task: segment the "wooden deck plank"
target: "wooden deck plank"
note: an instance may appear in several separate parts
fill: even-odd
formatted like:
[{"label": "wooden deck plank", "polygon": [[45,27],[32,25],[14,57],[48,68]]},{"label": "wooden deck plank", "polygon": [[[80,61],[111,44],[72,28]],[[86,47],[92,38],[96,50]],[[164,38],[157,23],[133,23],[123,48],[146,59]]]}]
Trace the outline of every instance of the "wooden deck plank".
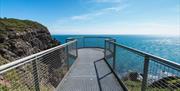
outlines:
[{"label": "wooden deck plank", "polygon": [[[86,48],[82,49],[79,49],[78,52],[79,55],[75,62],[72,66],[68,73],[61,82],[56,90],[57,91],[99,91],[99,87],[98,83],[97,76],[94,65],[94,61],[98,60],[104,57],[103,49],[93,48]],[[121,87],[118,84],[113,75],[109,75],[101,80],[100,82],[103,88],[102,91],[122,91]],[[108,72],[110,71],[108,67],[107,66],[103,60],[96,65],[97,67],[98,73],[102,76]]]}]

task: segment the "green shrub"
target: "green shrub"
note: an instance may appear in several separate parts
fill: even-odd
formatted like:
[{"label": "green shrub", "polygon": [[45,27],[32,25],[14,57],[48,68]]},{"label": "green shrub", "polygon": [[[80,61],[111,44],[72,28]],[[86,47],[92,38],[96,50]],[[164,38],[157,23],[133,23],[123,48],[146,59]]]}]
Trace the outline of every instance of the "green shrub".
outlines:
[{"label": "green shrub", "polygon": [[4,17],[4,19],[0,18],[0,30],[12,30],[19,31],[23,31],[27,28],[36,29],[40,29],[44,28],[42,29],[47,28],[45,27],[39,23],[34,21],[28,20],[22,20],[10,18],[5,19]]}]

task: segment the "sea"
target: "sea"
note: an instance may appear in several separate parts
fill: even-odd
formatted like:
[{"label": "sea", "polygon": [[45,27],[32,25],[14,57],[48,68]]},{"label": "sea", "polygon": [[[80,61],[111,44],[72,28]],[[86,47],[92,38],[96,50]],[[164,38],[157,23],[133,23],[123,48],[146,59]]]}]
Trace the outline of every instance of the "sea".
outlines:
[{"label": "sea", "polygon": [[53,35],[51,36],[62,43],[60,44],[65,43],[65,40],[70,37],[74,37],[89,36],[95,36],[110,37],[116,39],[116,41],[120,44],[122,44],[126,46],[140,50],[154,55],[157,56],[164,58],[177,63],[180,63],[180,36],[166,36],[148,35]]}]

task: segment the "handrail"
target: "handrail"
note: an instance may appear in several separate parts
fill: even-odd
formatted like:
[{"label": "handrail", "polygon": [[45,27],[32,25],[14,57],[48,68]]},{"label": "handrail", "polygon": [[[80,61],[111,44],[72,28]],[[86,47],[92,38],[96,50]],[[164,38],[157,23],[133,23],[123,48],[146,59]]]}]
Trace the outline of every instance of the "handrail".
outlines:
[{"label": "handrail", "polygon": [[180,64],[166,59],[159,57],[149,53],[141,51],[137,49],[131,48],[133,47],[128,47],[124,45],[120,44],[116,42],[111,41],[107,41],[114,44],[120,47],[128,50],[132,52],[136,53],[145,57],[146,56],[150,57],[150,59],[154,59],[154,61],[156,61],[162,64],[166,64],[164,65],[169,64],[166,66],[171,66],[173,68],[177,70],[180,70]]},{"label": "handrail", "polygon": [[[116,40],[111,37],[101,36],[92,35],[88,35],[86,36],[80,36],[70,37],[66,39],[66,41],[76,39],[78,42],[78,49],[81,48],[100,48],[104,49],[104,44],[102,43],[106,43],[103,41],[107,39],[114,40]],[[88,39],[100,39],[102,40],[95,40],[90,42],[94,42],[95,43],[88,44],[88,40],[89,41]],[[101,43],[103,44],[100,44]]]},{"label": "handrail", "polygon": [[67,37],[70,38],[103,38],[110,39],[114,39],[111,37],[100,36],[92,35],[94,36],[88,35],[90,36],[80,36],[76,37],[78,36],[74,37]]},{"label": "handrail", "polygon": [[60,48],[64,47],[73,43],[77,41],[78,40],[73,40],[75,41],[71,41],[69,42],[55,47],[42,51],[35,54],[33,54],[31,55],[20,59],[6,64],[0,66],[0,74],[5,73],[3,72],[9,71],[7,69],[11,67],[15,68],[13,66],[26,62],[28,60],[36,58],[34,59],[36,59],[42,56],[54,51]]},{"label": "handrail", "polygon": [[[109,64],[108,63],[109,67],[112,65],[112,70],[116,71],[116,66],[115,68],[116,60],[117,56],[114,55],[116,55],[117,47],[120,48],[124,49],[128,51],[136,54],[139,55],[144,58],[143,71],[142,73],[143,77],[142,86],[142,91],[145,91],[145,89],[144,87],[146,86],[149,73],[147,72],[151,69],[147,68],[151,66],[148,66],[150,63],[152,61],[161,65],[163,65],[164,68],[165,66],[175,70],[178,72],[180,71],[180,64],[166,59],[162,58],[146,52],[142,51],[139,50],[131,47],[126,46],[122,44],[117,43],[114,39],[110,37],[96,36],[80,36],[78,37],[73,37],[66,39],[70,41],[66,41],[67,43],[51,48],[35,54],[25,57],[21,59],[17,60],[14,61],[0,66],[0,74],[4,73],[12,69],[14,69],[27,63],[33,62],[33,60],[37,61],[39,61],[35,59],[43,58],[43,56],[53,52],[59,53],[59,49],[64,48],[66,48],[68,49],[65,49],[65,53],[68,53],[65,55],[70,56],[72,55],[68,54],[70,52],[67,52],[68,50],[69,45],[70,46],[76,42],[76,44],[72,47],[76,47],[76,56],[78,55],[77,52],[77,42],[83,43],[83,48],[89,47],[89,45],[90,44],[85,45],[86,41],[87,43],[89,42],[85,40],[90,38],[94,39],[95,37],[95,41],[92,42],[93,46],[92,45],[90,46],[91,48],[95,47],[99,47],[99,46],[99,45],[95,45],[94,43],[99,43],[96,39],[97,38],[103,39],[99,41],[105,44],[100,46],[101,47],[105,49],[104,53],[105,55],[105,61],[106,59],[106,50],[109,50],[108,53],[110,50],[113,60],[111,65]],[[121,78],[117,78],[119,77],[117,75],[116,78],[121,80]],[[69,61],[66,62],[68,62],[67,64],[69,65]],[[109,49],[107,48],[105,47],[109,47]],[[55,53],[51,54],[54,55],[54,54]],[[52,61],[50,60],[49,60],[50,62]],[[118,75],[115,73],[114,73],[114,74]],[[58,52],[55,51],[57,50]],[[36,80],[38,79],[33,79]],[[122,83],[124,84],[123,81]],[[68,57],[67,58],[68,61]],[[36,72],[35,74],[37,74]]]},{"label": "handrail", "polygon": [[109,39],[114,39],[110,37],[98,36],[100,37],[96,36],[83,36],[83,38],[102,38],[106,39],[104,38]]},{"label": "handrail", "polygon": [[[180,88],[173,83],[168,83],[169,80],[175,79],[179,79],[180,64],[166,59],[162,58],[146,52],[141,51],[137,49],[131,48],[133,47],[128,47],[124,45],[118,43],[114,41],[109,40],[105,40],[105,59],[109,60],[110,61],[115,59],[117,62],[121,63],[123,63],[126,58],[121,58],[124,54],[124,51],[120,54],[122,54],[120,58],[120,59],[115,57],[114,55],[116,55],[120,53],[122,51],[119,51],[116,53],[117,48],[121,48],[123,49],[121,50],[125,50],[134,54],[142,57],[143,58],[141,62],[138,59],[136,60],[133,59],[133,56],[129,58],[127,58],[127,60],[131,60],[124,65],[133,65],[133,61],[132,62],[132,63],[129,62],[132,60],[134,60],[134,62],[141,63],[133,68],[129,67],[125,67],[123,66],[119,68],[118,66],[116,71],[116,66],[114,65],[113,64],[117,63],[114,61],[113,61],[108,64],[111,64],[114,71],[115,70],[120,76],[120,78],[125,85],[128,89],[133,89],[134,86],[136,86],[136,89],[140,89],[138,91],[146,91],[146,89],[156,89],[161,87],[164,88],[172,90],[173,89],[178,89]],[[138,83],[134,80],[131,80],[135,78],[135,80],[138,73],[142,79],[136,79],[140,81],[138,84],[140,85],[135,84]],[[128,70],[132,70],[134,72],[128,72]],[[110,51],[111,52],[110,55],[108,52]],[[120,69],[123,72],[119,72]],[[106,55],[106,51],[108,54],[109,55]],[[143,67],[141,68],[139,70],[139,67]],[[107,56],[111,56],[110,58]],[[132,77],[133,75],[134,77],[134,78]],[[131,77],[133,78],[128,78]],[[121,60],[122,59],[124,60]],[[160,85],[162,86],[159,86]],[[166,87],[167,86],[169,87]]]}]

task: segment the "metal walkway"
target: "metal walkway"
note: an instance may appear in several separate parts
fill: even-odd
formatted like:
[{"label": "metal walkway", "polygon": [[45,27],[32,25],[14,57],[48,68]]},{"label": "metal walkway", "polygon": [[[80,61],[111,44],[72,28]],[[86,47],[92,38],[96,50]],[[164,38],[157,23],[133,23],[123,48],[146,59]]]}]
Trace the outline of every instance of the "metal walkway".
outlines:
[{"label": "metal walkway", "polygon": [[[103,49],[93,48],[84,48],[78,50],[78,57],[75,62],[71,67],[69,71],[59,85],[56,90],[57,91],[100,91],[99,85],[100,83],[100,87],[102,88],[102,91],[123,91],[121,87],[116,79],[112,73],[111,75],[111,72],[104,60],[99,60],[100,59],[104,57]],[[96,67],[98,69],[95,69],[95,65]],[[100,79],[97,78],[98,75]],[[98,59],[99,61],[97,61]],[[99,84],[98,83],[99,80]],[[98,62],[95,62],[96,61]]]},{"label": "metal walkway", "polygon": [[[14,61],[9,63],[4,64],[0,66],[0,91],[124,91],[180,91],[179,83],[180,75],[180,64],[171,61],[148,53],[117,43],[115,39],[104,37],[80,37],[78,38],[68,38],[66,41],[67,43],[54,47],[32,55]],[[0,61],[4,62],[0,58]]]}]

